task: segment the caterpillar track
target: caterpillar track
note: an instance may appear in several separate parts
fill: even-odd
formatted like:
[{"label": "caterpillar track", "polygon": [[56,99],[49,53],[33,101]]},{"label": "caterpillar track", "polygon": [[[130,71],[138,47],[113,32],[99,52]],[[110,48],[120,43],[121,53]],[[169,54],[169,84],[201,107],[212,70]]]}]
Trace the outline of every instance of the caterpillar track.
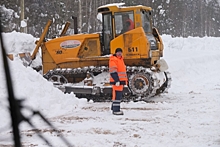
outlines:
[{"label": "caterpillar track", "polygon": [[[78,98],[87,98],[87,101],[92,100],[95,102],[102,102],[111,101],[111,94],[112,90],[109,84],[109,75],[107,66],[103,66],[99,67],[89,66],[90,67],[76,68],[59,68],[48,71],[44,76],[45,78],[54,83],[55,86],[63,90],[63,92],[68,93],[74,92]],[[150,68],[133,66],[126,66],[128,78],[128,86],[125,86],[124,88],[122,101],[126,102],[129,101],[146,101],[150,98],[156,95],[167,92],[167,91],[171,84],[171,76],[169,72],[162,72],[151,70]],[[93,86],[86,86],[83,81],[76,83],[71,83],[67,80],[71,77],[80,77],[85,79],[87,72],[91,74],[93,78]]]}]

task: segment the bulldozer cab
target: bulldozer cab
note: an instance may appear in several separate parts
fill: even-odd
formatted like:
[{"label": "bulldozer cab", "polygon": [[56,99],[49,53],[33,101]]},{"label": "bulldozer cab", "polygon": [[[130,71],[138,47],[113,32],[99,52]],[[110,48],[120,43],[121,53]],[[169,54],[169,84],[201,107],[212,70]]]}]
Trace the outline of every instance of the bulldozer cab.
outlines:
[{"label": "bulldozer cab", "polygon": [[[104,50],[103,51],[104,55],[109,54],[110,54],[110,41],[120,35],[132,29],[134,29],[134,25],[133,25],[133,28],[129,29],[129,27],[131,24],[132,23],[134,24],[134,17],[133,11],[130,11],[126,12],[121,12],[109,13],[103,14],[103,45]],[[130,21],[130,22],[128,21],[129,19]]]},{"label": "bulldozer cab", "polygon": [[139,27],[143,27],[145,33],[148,34],[152,34],[151,9],[150,7],[140,6],[123,7],[121,6],[125,4],[122,4],[118,5],[110,5],[102,6],[98,8],[98,12],[102,14],[102,29],[103,27],[102,34],[102,55],[107,55],[111,53],[111,41],[119,36],[124,34],[127,32]]}]

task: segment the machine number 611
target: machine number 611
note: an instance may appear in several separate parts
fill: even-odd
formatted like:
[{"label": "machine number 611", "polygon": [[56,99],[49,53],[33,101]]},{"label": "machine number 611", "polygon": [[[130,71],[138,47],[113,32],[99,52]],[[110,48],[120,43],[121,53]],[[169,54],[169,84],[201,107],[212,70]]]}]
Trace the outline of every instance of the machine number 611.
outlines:
[{"label": "machine number 611", "polygon": [[128,50],[128,52],[138,52],[138,47],[129,47]]}]

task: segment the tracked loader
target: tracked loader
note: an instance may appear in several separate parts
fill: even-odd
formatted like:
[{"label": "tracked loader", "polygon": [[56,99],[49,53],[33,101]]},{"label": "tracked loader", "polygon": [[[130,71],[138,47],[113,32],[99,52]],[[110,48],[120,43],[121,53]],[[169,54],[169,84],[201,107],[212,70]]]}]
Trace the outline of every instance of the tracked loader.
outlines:
[{"label": "tracked loader", "polygon": [[[114,54],[116,48],[121,48],[123,51],[123,55],[126,66],[128,78],[128,85],[124,87],[123,101],[138,100],[147,100],[151,97],[166,92],[170,86],[171,78],[170,74],[167,70],[168,66],[163,58],[163,42],[159,34],[157,29],[152,26],[152,8],[140,5],[136,6],[124,6],[124,4],[112,4],[108,5],[105,5],[98,8],[98,13],[102,14],[101,20],[102,24],[102,31],[97,33],[89,34],[81,34],[65,35],[69,22],[66,26],[60,36],[46,41],[45,37],[52,22],[49,20],[32,55],[30,59],[34,59],[40,47],[42,51],[43,76],[47,79],[52,82],[66,93],[74,92],[78,97],[82,97],[96,101],[104,101],[111,100],[111,94],[112,90],[109,81],[109,71],[108,66],[110,54]],[[126,25],[123,21],[123,16],[128,16],[133,23],[133,27],[129,30],[125,30]]]}]

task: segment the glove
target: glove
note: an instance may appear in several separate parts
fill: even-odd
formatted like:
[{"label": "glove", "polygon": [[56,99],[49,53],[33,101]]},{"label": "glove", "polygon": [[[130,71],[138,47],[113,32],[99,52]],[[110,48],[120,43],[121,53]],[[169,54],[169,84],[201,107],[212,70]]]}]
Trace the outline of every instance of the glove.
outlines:
[{"label": "glove", "polygon": [[115,86],[120,86],[120,82],[119,81],[115,83]]}]

